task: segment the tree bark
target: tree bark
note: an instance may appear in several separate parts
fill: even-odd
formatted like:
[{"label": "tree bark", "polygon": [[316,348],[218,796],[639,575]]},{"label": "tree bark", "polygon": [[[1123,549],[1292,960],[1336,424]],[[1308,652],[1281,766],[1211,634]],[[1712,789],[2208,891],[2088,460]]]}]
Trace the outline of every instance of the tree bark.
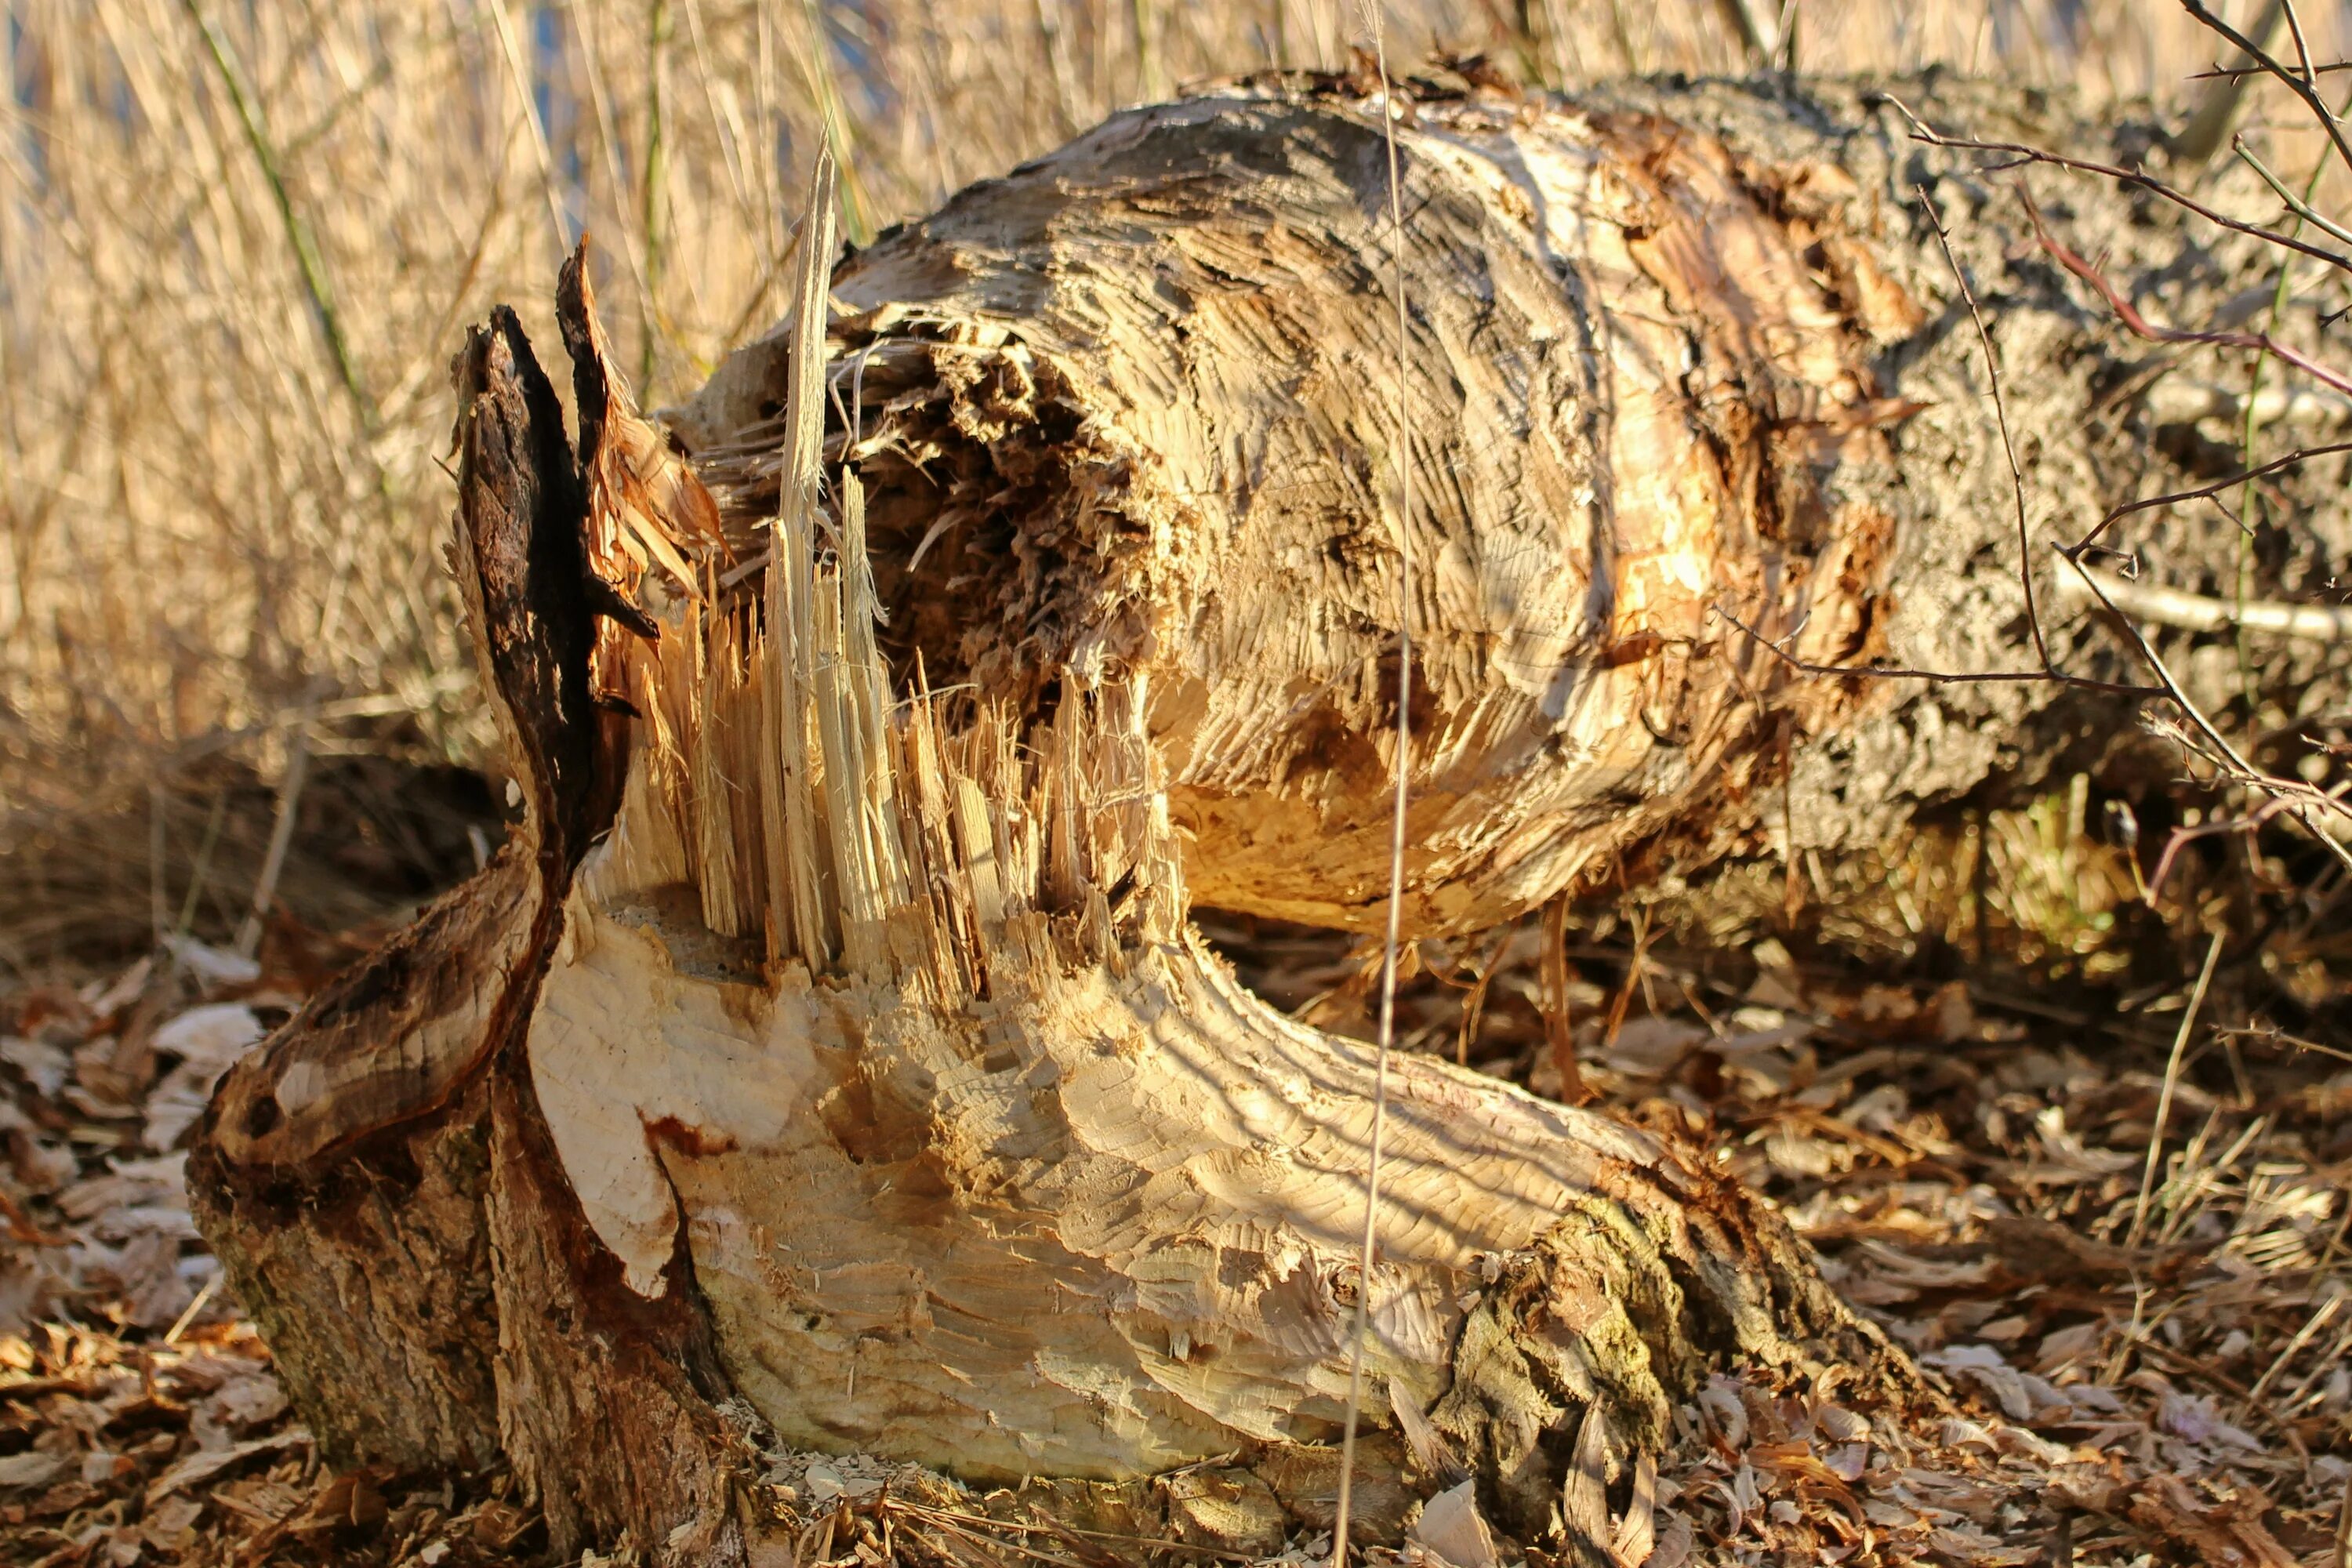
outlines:
[{"label": "tree bark", "polygon": [[[835,268],[822,183],[793,317],[671,419],[683,455],[629,405],[576,257],[558,291],[581,426],[576,452],[530,348],[504,313],[461,354],[457,569],[526,813],[493,866],[323,995],[222,1082],[190,1162],[200,1219],[332,1459],[427,1466],[511,1460],[565,1552],[625,1537],[674,1562],[740,1561],[761,1549],[761,1446],[873,1450],[984,1483],[1043,1476],[1123,1484],[1215,1458],[1214,1479],[1136,1493],[1152,1525],[1255,1546],[1286,1519],[1328,1525],[1355,1301],[1368,1294],[1372,1525],[1392,1531],[1411,1487],[1468,1472],[1504,1526],[1530,1539],[1551,1526],[1569,1447],[1598,1419],[1613,1477],[1675,1443],[1672,1412],[1717,1367],[1836,1377],[1897,1411],[1920,1396],[1901,1357],[1837,1300],[1780,1219],[1677,1142],[1420,1058],[1391,1063],[1376,1263],[1357,1262],[1376,1071],[1369,1048],[1297,1026],[1245,992],[1187,926],[1188,899],[1359,927],[1380,913],[1401,527],[1422,565],[1406,608],[1416,644],[1411,927],[1455,931],[1506,918],[1612,868],[1865,835],[2096,718],[2042,688],[1805,679],[1714,613],[1718,604],[1813,663],[2027,668],[2014,515],[1968,318],[1909,184],[1930,188],[1996,321],[2034,482],[2076,497],[2133,433],[2093,423],[2106,331],[2027,252],[2005,194],[1920,153],[1858,91],[1657,87],[1545,103],[1480,89],[1420,103],[1401,127],[1412,339],[1407,449],[1426,509],[1398,518],[1382,133],[1362,83],[1286,79],[1135,111]],[[2119,277],[2163,268],[2194,310],[2243,269],[2109,192],[2086,189],[2062,232],[2095,232]],[[2111,676],[2121,656],[2056,605],[2036,564],[2053,653]],[[2183,579],[2221,556],[2185,523],[2159,535],[2156,566]],[[2038,136],[2131,136],[2042,119]],[[1992,114],[1980,91],[1921,108]]]}]

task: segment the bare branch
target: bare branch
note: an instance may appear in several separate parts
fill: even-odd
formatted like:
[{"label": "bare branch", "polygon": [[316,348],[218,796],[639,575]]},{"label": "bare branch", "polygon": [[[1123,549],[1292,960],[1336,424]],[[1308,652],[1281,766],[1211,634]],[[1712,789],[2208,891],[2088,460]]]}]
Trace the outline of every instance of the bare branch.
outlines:
[{"label": "bare branch", "polygon": [[2183,8],[2197,21],[2237,47],[2263,69],[2286,84],[2305,103],[2330,140],[2347,169],[2352,169],[2352,142],[2347,142],[2342,124],[2316,91],[2316,69],[2312,67],[2303,41],[2299,19],[2294,16],[2291,0],[2284,5],[2303,58],[2304,72],[2293,71],[2255,41],[2231,26],[2200,0],[2182,0]]},{"label": "bare branch", "polygon": [[2245,483],[2286,469],[2319,457],[2352,451],[2352,442],[2341,442],[2308,448],[2300,448],[2271,461],[2236,472],[2206,485],[2134,500],[2114,508],[2071,548],[2069,553],[2078,554],[2098,548],[2101,537],[2116,523],[2126,516],[2168,505],[2213,497]]},{"label": "bare branch", "polygon": [[1894,679],[1916,679],[1941,685],[2050,683],[2119,695],[2158,697],[2168,695],[2165,688],[2100,680],[2051,669],[1981,672],[1957,672],[1906,667],[1827,665],[1802,659],[1765,636],[1719,602],[1712,610],[1791,669],[1810,676]]},{"label": "bare branch", "polygon": [[[2193,80],[2207,80],[2225,79],[2239,79],[2268,74],[2261,66],[2250,64],[2242,67],[2215,67],[2200,72],[2192,73],[2183,79]],[[2316,74],[2335,74],[2352,69],[2352,61],[2336,61],[2314,66],[2310,68]]]},{"label": "bare branch", "polygon": [[[2078,559],[2061,552],[2090,594],[2112,615],[2161,682],[2170,701],[2221,756],[2213,764],[2236,782],[2258,790],[2284,805],[2284,811],[2352,868],[2352,850],[2319,826],[2310,815],[2313,805],[2352,814],[2342,802],[2298,780],[2284,780],[2257,768],[2217,729],[2179,683],[2148,640]],[[2256,826],[2268,813],[2257,813],[2249,825]]]},{"label": "bare branch", "polygon": [[2097,175],[2147,191],[2221,227],[2303,253],[2352,273],[2352,257],[2221,213],[2145,171],[2058,153],[2027,144],[1948,137],[1926,125],[1898,97],[1880,92],[1877,99],[1895,107],[1910,124],[1914,139],[1929,145],[1954,150],[2000,153],[2022,162],[2034,163]]},{"label": "bare branch", "polygon": [[1982,351],[2004,457],[2011,473],[2020,563],[2020,578],[2035,650],[2045,671],[2055,671],[2040,620],[2032,580],[2024,479],[2007,416],[1997,357],[1979,303],[1954,251],[1942,216],[1924,187],[1915,186],[1971,317]]},{"label": "bare branch", "polygon": [[[2337,390],[2352,395],[2352,378],[2330,368],[2266,333],[2202,331],[2159,326],[2147,321],[2134,305],[2095,267],[2051,235],[2029,193],[2021,183],[2018,190],[2032,222],[2040,246],[2045,253],[2099,292],[2128,331],[2146,341],[2252,350],[2267,353],[2293,365]],[[2303,249],[2301,242],[2280,237],[2277,243]]]}]

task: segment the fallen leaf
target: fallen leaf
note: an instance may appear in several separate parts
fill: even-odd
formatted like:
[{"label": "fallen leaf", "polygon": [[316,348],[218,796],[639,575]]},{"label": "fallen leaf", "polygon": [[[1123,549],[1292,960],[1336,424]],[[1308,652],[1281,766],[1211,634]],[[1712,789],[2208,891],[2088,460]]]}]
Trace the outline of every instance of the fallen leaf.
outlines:
[{"label": "fallen leaf", "polygon": [[1572,1539],[1599,1546],[1611,1541],[1610,1514],[1606,1495],[1607,1425],[1605,1416],[1597,1404],[1588,1407],[1580,1422],[1577,1442],[1565,1473],[1561,1502],[1563,1521]]},{"label": "fallen leaf", "polygon": [[1430,1499],[1408,1531],[1409,1539],[1456,1568],[1498,1568],[1499,1559],[1494,1539],[1476,1505],[1475,1481],[1465,1481]]},{"label": "fallen leaf", "polygon": [[56,1455],[35,1450],[0,1458],[0,1490],[27,1490],[47,1486],[66,1474],[71,1467],[70,1460]]},{"label": "fallen leaf", "polygon": [[235,1466],[262,1456],[279,1453],[309,1445],[310,1438],[306,1428],[296,1426],[268,1436],[239,1443],[226,1448],[201,1450],[184,1457],[159,1475],[147,1489],[146,1500],[149,1507],[187,1488],[206,1482]]}]

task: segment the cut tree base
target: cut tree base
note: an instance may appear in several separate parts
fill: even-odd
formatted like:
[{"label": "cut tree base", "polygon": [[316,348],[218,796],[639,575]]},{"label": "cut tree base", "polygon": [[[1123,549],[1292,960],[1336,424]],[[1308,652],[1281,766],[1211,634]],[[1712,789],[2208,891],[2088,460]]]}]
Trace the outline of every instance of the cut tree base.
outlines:
[{"label": "cut tree base", "polygon": [[[564,1541],[662,1540],[686,1523],[704,1546],[725,1539],[760,1447],[861,1452],[927,1464],[978,1484],[1045,1476],[1117,1483],[1185,1469],[1207,1493],[1129,1485],[1055,1491],[1082,1528],[1149,1516],[1241,1546],[1277,1521],[1329,1528],[1373,1068],[1369,1047],[1297,1026],[1243,991],[1188,932],[1120,931],[1108,953],[1088,950],[1083,911],[1019,909],[988,930],[985,998],[926,996],[936,973],[765,987],[750,963],[626,879],[632,819],[625,806],[613,838],[584,865],[528,1032],[529,1082],[504,1074],[454,1110],[485,1163],[498,1343],[464,1347],[415,1338],[448,1315],[352,1317],[345,1279],[363,1274],[380,1301],[446,1292],[461,1280],[445,1242],[484,1228],[423,1183],[407,1200],[370,1184],[378,1227],[259,1226],[249,1206],[209,1207],[206,1223],[273,1344],[310,1371],[296,1391],[339,1461],[468,1462],[489,1419]],[[1396,1434],[1363,1452],[1366,1539],[1393,1537],[1410,1498],[1471,1474],[1498,1525],[1530,1541],[1556,1527],[1562,1472],[1593,1421],[1612,1479],[1675,1446],[1672,1414],[1721,1368],[1767,1368],[1821,1383],[1835,1366],[1866,1396],[1914,1389],[1896,1355],[1831,1297],[1785,1225],[1673,1142],[1416,1057],[1393,1064],[1379,1268],[1373,1277],[1370,1420]],[[465,1409],[437,1393],[444,1367],[494,1364],[497,1399]],[[448,1451],[418,1441],[413,1388],[437,1397]],[[318,1354],[320,1323],[362,1337],[365,1356]]]}]

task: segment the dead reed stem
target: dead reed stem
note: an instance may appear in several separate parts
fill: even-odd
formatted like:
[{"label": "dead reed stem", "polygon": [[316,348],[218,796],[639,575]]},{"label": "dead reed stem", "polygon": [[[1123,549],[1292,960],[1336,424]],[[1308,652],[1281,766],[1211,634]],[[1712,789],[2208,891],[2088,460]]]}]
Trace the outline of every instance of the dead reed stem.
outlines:
[{"label": "dead reed stem", "polygon": [[2186,1047],[2190,1040],[2227,933],[2217,931],[2212,934],[2202,968],[2189,997],[2167,1062],[2139,1190],[2125,1245],[2137,1246],[2143,1232],[2174,1093],[2178,1086]]},{"label": "dead reed stem", "polygon": [[1348,1392],[1331,1554],[1332,1568],[1344,1568],[1350,1517],[1367,1331],[1373,1285],[1381,1163],[1388,1108],[1389,1060],[1395,1040],[1397,973],[1403,900],[1412,753],[1412,629],[1414,493],[1411,418],[1408,397],[1411,338],[1402,175],[1395,127],[1400,113],[1381,13],[1369,0],[1361,6],[1378,71],[1385,151],[1396,325],[1394,458],[1400,473],[1397,523],[1397,679],[1391,816],[1371,1116],[1367,1155],[1364,1214],[1358,1259],[1359,1284],[1350,1332]]}]

